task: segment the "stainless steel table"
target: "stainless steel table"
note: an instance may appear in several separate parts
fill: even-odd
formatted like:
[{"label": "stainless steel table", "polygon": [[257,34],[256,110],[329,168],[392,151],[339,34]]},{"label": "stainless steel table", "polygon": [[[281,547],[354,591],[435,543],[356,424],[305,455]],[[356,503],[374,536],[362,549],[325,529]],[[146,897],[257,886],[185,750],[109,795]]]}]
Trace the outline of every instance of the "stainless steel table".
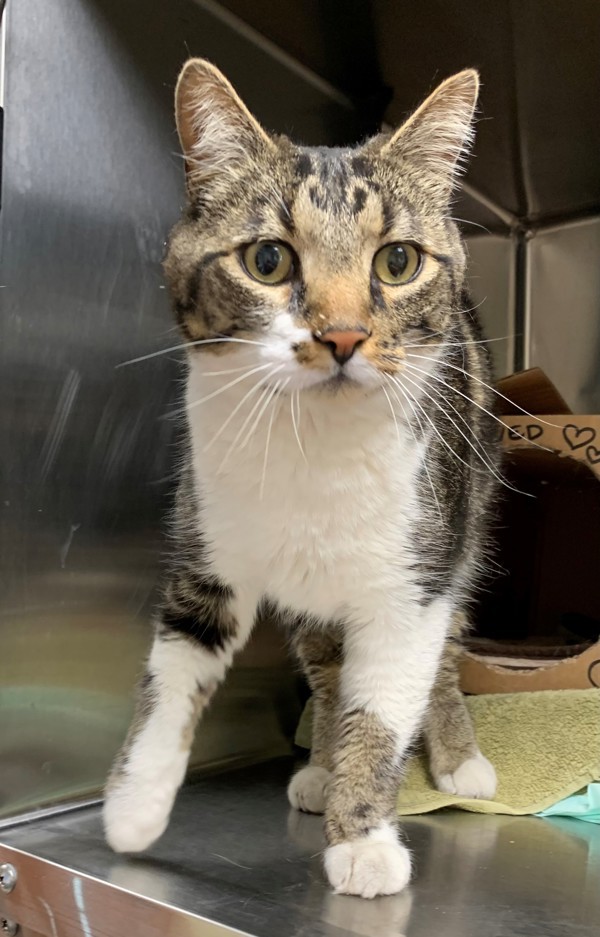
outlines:
[{"label": "stainless steel table", "polygon": [[103,843],[99,806],[34,821],[0,831],[0,862],[11,862],[18,869],[18,883],[9,895],[0,894],[1,915],[20,924],[19,937],[43,934],[52,937],[210,937],[241,932],[259,937],[363,935],[367,937],[530,937],[597,937],[600,933],[600,827],[579,821],[481,816],[452,811],[406,820],[402,826],[417,861],[414,882],[403,895],[369,901],[330,894],[321,871],[322,836],[320,819],[288,810],[284,788],[292,766],[286,759],[203,779],[187,787],[180,796],[167,834],[146,856],[134,859],[117,858]]}]

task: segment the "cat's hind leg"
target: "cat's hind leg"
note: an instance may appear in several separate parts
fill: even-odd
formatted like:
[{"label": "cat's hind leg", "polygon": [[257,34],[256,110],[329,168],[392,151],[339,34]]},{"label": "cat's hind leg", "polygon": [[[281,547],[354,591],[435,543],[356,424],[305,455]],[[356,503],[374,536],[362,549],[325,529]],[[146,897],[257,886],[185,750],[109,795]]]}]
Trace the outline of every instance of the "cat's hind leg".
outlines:
[{"label": "cat's hind leg", "polygon": [[429,757],[431,775],[438,790],[447,793],[469,798],[493,799],[497,786],[496,774],[493,766],[479,749],[474,727],[459,685],[458,664],[461,646],[449,638],[444,653],[432,692],[424,724],[424,735]]},{"label": "cat's hind leg", "polygon": [[288,798],[293,808],[309,813],[322,814],[325,809],[328,788],[331,776],[333,753],[337,732],[340,664],[342,651],[341,636],[332,624],[327,630],[308,630],[300,625],[294,636],[294,647],[312,692],[312,742],[309,763],[294,774],[288,787]]},{"label": "cat's hind leg", "polygon": [[116,852],[139,852],[149,847],[166,829],[176,794],[184,778],[197,721],[226,673],[234,654],[247,640],[253,623],[254,606],[237,600],[228,588],[208,578],[193,589],[193,599],[185,584],[171,581],[168,585],[146,671],[139,684],[135,715],[126,740],[114,764],[106,788],[104,808],[104,826],[108,843]]}]

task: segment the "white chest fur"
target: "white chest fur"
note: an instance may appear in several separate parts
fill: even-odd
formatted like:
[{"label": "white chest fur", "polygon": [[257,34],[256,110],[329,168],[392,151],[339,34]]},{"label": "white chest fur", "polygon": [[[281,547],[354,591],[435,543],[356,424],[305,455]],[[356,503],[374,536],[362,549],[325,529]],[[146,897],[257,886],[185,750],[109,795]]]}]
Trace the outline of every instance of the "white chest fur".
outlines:
[{"label": "white chest fur", "polygon": [[260,390],[229,419],[256,377],[241,381],[201,405],[193,406],[233,378],[208,376],[192,362],[187,395],[196,482],[201,503],[199,524],[208,544],[214,571],[228,584],[271,597],[284,606],[328,618],[351,608],[358,593],[395,589],[414,559],[410,528],[419,520],[415,480],[423,453],[399,415],[394,420],[387,397],[380,391],[371,389],[332,394],[314,389],[301,392],[298,405],[290,395],[273,398],[252,430],[260,405],[241,433],[240,429],[260,394]]}]

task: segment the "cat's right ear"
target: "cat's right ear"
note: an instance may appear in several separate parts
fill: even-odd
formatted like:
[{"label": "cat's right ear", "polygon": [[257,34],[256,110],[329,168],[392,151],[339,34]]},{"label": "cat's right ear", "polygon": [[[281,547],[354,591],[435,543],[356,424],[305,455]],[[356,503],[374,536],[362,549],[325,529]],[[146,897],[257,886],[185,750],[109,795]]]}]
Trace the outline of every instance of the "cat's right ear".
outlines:
[{"label": "cat's right ear", "polygon": [[175,94],[175,104],[177,128],[185,159],[189,185],[198,185],[224,172],[232,172],[241,162],[264,157],[265,151],[274,149],[273,141],[248,110],[229,82],[215,66],[203,59],[190,59],[184,66],[179,77]]}]

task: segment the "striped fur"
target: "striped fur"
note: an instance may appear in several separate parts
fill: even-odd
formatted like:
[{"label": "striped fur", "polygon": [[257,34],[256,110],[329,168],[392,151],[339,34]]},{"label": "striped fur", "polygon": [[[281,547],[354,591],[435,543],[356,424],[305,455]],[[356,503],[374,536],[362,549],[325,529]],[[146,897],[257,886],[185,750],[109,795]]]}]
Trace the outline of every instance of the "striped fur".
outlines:
[{"label": "striped fur", "polygon": [[[169,568],[136,719],[109,781],[105,811],[107,839],[119,852],[146,849],[163,831],[187,761],[193,725],[267,602],[285,621],[315,697],[315,734],[311,762],[289,784],[291,805],[325,815],[327,876],[335,890],[368,897],[399,891],[410,876],[410,856],[395,834],[394,802],[406,754],[421,729],[425,733],[434,779],[442,789],[490,797],[495,787],[494,771],[479,751],[456,681],[456,656],[468,602],[483,562],[487,513],[498,475],[498,449],[491,416],[489,358],[464,288],[466,256],[459,232],[449,215],[449,199],[470,141],[478,80],[470,70],[447,80],[394,135],[377,137],[354,149],[305,148],[265,133],[215,66],[193,59],[184,69],[177,89],[177,119],[188,171],[188,207],[172,234],[165,266],[177,319],[188,346],[187,416],[190,434],[176,511]],[[292,274],[278,286],[257,281],[244,266],[245,247],[264,239],[284,242],[293,257]],[[404,285],[389,285],[377,278],[373,257],[383,245],[399,242],[417,246],[421,260],[417,275]],[[331,330],[364,338],[344,364],[332,355]]]}]

